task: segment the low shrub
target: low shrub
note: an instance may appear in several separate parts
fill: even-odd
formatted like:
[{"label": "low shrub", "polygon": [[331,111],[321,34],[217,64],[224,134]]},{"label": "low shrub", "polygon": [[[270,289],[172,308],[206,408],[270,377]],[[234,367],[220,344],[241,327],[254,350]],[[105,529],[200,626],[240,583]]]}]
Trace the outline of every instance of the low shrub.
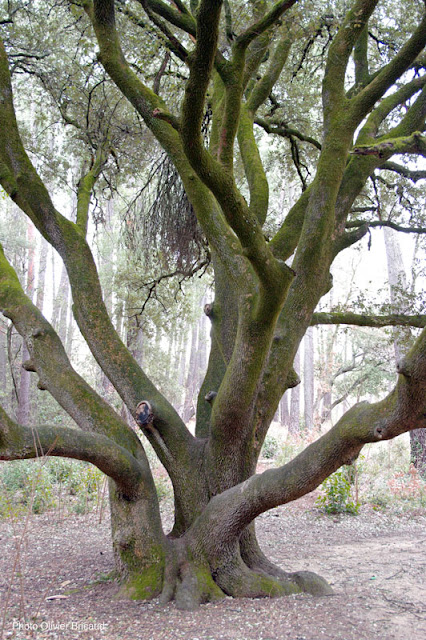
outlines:
[{"label": "low shrub", "polygon": [[273,459],[277,454],[279,450],[279,444],[277,440],[274,436],[268,434],[265,439],[261,451],[261,457],[268,459]]},{"label": "low shrub", "polygon": [[327,513],[331,514],[346,513],[354,515],[358,513],[360,504],[352,497],[352,485],[349,473],[352,474],[352,470],[348,471],[347,467],[344,467],[330,476],[322,483],[321,487],[322,495],[316,500],[316,504],[322,508]]},{"label": "low shrub", "polygon": [[18,516],[29,507],[33,513],[40,514],[58,506],[62,508],[66,506],[69,510],[79,513],[84,513],[93,507],[93,503],[99,492],[104,476],[97,468],[87,463],[54,457],[8,462],[0,464],[0,517]]}]

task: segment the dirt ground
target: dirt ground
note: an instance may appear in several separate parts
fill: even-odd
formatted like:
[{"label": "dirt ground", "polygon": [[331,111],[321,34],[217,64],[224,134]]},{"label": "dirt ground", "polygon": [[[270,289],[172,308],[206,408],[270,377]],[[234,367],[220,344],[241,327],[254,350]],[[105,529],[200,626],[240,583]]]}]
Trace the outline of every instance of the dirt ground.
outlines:
[{"label": "dirt ground", "polygon": [[[426,636],[426,513],[391,515],[365,507],[358,516],[326,516],[313,507],[314,496],[310,495],[294,504],[278,508],[260,517],[257,526],[260,540],[266,553],[286,570],[308,569],[321,573],[333,586],[336,595],[323,598],[299,595],[271,600],[227,599],[217,604],[204,605],[196,612],[180,612],[171,604],[161,607],[157,601],[141,603],[116,599],[117,584],[105,579],[113,564],[107,517],[100,523],[96,514],[68,517],[61,520],[56,513],[30,517],[24,536],[25,522],[0,522],[0,618],[1,638],[40,638],[76,640],[109,639],[176,640],[223,640],[424,640]],[[63,598],[49,600],[52,595]]]}]

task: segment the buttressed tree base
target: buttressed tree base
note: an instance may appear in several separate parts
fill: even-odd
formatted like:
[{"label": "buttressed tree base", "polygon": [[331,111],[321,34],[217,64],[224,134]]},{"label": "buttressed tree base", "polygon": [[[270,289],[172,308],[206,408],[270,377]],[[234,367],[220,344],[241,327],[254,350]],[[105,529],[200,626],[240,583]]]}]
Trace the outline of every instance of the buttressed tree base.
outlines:
[{"label": "buttressed tree base", "polygon": [[[94,146],[91,164],[83,162],[77,197],[77,216],[73,222],[56,209],[47,189],[25,149],[15,113],[10,67],[14,51],[9,38],[0,51],[0,181],[4,190],[61,256],[71,283],[74,316],[92,354],[140,428],[138,434],[74,370],[58,335],[25,293],[3,251],[0,255],[0,308],[25,341],[30,357],[25,366],[74,420],[79,429],[42,425],[21,426],[0,410],[0,460],[30,458],[45,453],[90,461],[109,477],[113,546],[122,592],[133,598],[160,598],[186,610],[228,595],[245,597],[278,596],[300,592],[322,595],[332,592],[325,580],[310,572],[289,573],[270,562],[257,543],[254,520],[261,513],[307,494],[338,468],[355,460],[366,443],[389,439],[408,431],[426,427],[426,332],[424,328],[398,367],[394,390],[378,403],[362,402],[352,407],[331,429],[285,466],[254,474],[261,447],[284,391],[299,383],[292,364],[307,327],[320,322],[380,326],[402,324],[425,327],[425,316],[369,316],[315,313],[319,300],[331,287],[330,268],[337,255],[367,235],[370,224],[353,211],[370,176],[379,170],[398,171],[398,164],[389,161],[396,154],[425,155],[426,76],[424,72],[426,25],[423,3],[410,1],[411,19],[385,60],[372,56],[369,24],[387,24],[388,0],[351,0],[348,12],[326,17],[334,24],[321,69],[321,141],[289,128],[274,106],[274,86],[291,101],[292,84],[282,85],[291,52],[305,36],[301,25],[314,8],[296,0],[240,3],[229,0],[163,1],[76,0],[65,7],[52,6],[50,15],[64,21],[67,12],[82,25],[112,86],[144,122],[177,170],[208,246],[215,279],[214,301],[207,307],[212,339],[207,373],[199,394],[195,436],[122,343],[107,313],[87,234],[92,190],[114,150],[107,134]],[[254,127],[314,146],[316,171],[270,240],[262,230],[268,218],[268,184]],[[150,89],[134,61],[134,49],[148,31],[161,37],[162,47],[180,64],[180,104],[161,98],[158,77]],[[175,519],[171,533],[163,532],[156,490],[140,434],[149,440],[173,483]],[[244,174],[244,196],[234,175],[237,157]],[[60,104],[64,125],[72,126],[71,105]],[[207,107],[212,116],[208,141],[201,131]]]}]

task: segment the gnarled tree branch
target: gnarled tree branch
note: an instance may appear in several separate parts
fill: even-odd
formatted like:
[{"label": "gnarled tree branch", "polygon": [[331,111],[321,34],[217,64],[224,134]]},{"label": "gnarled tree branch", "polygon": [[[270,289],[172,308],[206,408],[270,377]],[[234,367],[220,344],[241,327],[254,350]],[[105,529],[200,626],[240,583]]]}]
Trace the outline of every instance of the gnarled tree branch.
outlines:
[{"label": "gnarled tree branch", "polygon": [[[186,535],[190,541],[195,540],[207,555],[214,568],[218,560],[217,540],[232,546],[239,537],[242,531],[255,517],[267,510],[297,499],[316,488],[322,481],[342,465],[351,463],[356,459],[365,444],[393,438],[405,432],[420,428],[426,428],[426,329],[424,329],[407,355],[398,367],[398,381],[393,391],[381,401],[375,403],[361,402],[345,413],[335,426],[290,462],[281,468],[268,470],[253,477],[213,498]],[[220,530],[220,535],[214,531],[216,527]]]},{"label": "gnarled tree branch", "polygon": [[426,327],[426,315],[412,315],[396,314],[382,315],[358,314],[350,312],[316,312],[312,317],[311,326],[318,325],[328,325],[345,324],[349,325],[370,327],[403,326],[408,326],[422,328]]},{"label": "gnarled tree branch", "polygon": [[108,476],[115,481],[118,491],[129,500],[140,498],[146,490],[144,483],[144,473],[138,461],[126,448],[122,447],[106,436],[99,433],[89,433],[79,430],[57,425],[53,426],[47,425],[29,427],[20,425],[11,420],[0,406],[0,460],[13,460],[35,458],[43,456],[58,456],[81,460],[92,463]]}]

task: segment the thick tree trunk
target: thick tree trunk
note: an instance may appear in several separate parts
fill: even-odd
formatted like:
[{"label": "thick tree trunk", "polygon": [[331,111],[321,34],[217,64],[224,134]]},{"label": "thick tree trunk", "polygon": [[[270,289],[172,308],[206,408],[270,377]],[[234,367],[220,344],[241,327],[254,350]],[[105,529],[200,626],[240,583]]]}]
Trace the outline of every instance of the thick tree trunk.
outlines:
[{"label": "thick tree trunk", "polygon": [[40,237],[41,247],[39,253],[39,262],[38,267],[37,286],[36,301],[36,305],[40,310],[43,314],[45,291],[46,274],[47,266],[47,260],[49,248],[49,245],[43,237]]},{"label": "thick tree trunk", "polygon": [[289,415],[288,398],[289,394],[287,391],[282,397],[280,401],[279,407],[280,423],[288,427],[289,425],[290,413]]},{"label": "thick tree trunk", "polygon": [[110,481],[109,486],[111,517],[112,541],[116,568],[122,584],[121,594],[134,599],[150,599],[160,594],[163,588],[164,574],[166,570],[166,563],[170,563],[169,552],[169,544],[163,532],[157,504],[154,498],[129,501],[123,498],[118,492],[114,483]]}]

